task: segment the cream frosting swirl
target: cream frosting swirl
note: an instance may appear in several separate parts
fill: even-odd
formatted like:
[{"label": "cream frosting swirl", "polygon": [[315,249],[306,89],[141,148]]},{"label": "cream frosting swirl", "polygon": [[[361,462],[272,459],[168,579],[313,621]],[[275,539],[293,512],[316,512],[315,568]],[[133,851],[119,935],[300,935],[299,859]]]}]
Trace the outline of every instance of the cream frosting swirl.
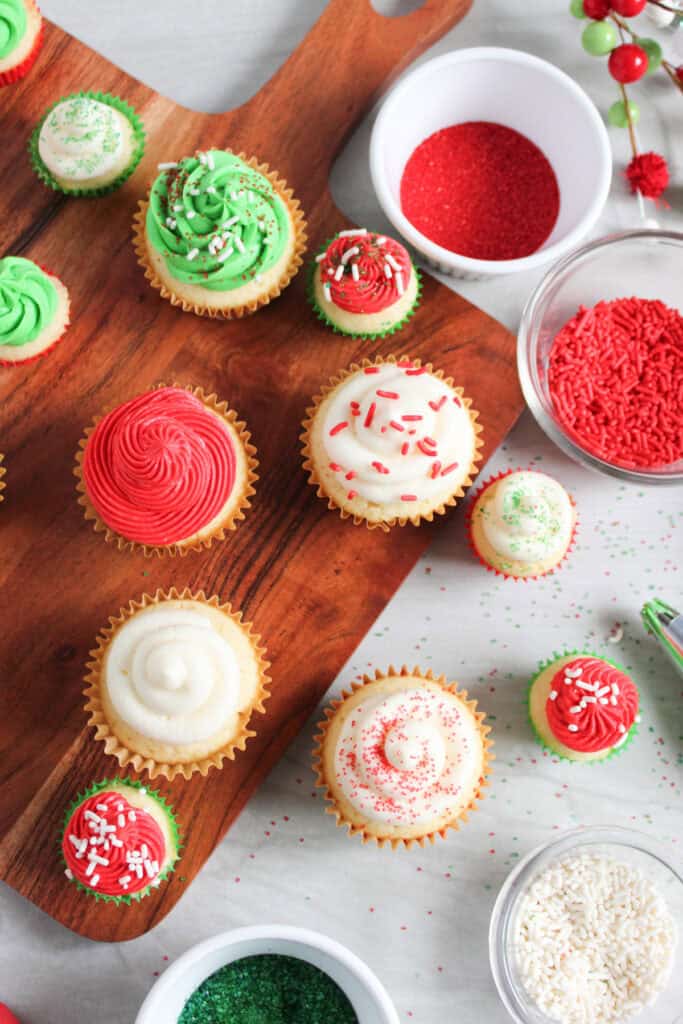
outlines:
[{"label": "cream frosting swirl", "polygon": [[87,96],[75,96],[58,104],[48,113],[40,130],[38,141],[39,155],[49,172],[59,178],[87,185],[92,180],[107,176],[119,170],[122,159],[127,160],[126,140],[130,139],[131,131],[130,122],[120,111],[109,105]]},{"label": "cream frosting swirl", "polygon": [[455,817],[472,798],[481,773],[482,743],[475,718],[455,695],[422,686],[418,688],[408,681],[405,689],[392,692],[368,688],[367,696],[345,719],[339,733],[335,754],[335,776],[339,788],[351,805],[370,819],[394,826],[414,826]]},{"label": "cream frosting swirl", "polygon": [[435,499],[452,491],[452,472],[461,479],[470,467],[475,450],[475,432],[468,412],[455,390],[437,376],[407,361],[398,364],[388,363],[364,368],[346,379],[335,389],[327,405],[323,428],[323,441],[331,470],[349,481],[350,497],[359,496],[375,504],[409,503]]},{"label": "cream frosting swirl", "polygon": [[235,651],[209,618],[198,610],[186,607],[164,609],[157,606],[152,614],[137,614],[123,624],[116,633],[109,648],[106,665],[106,687],[112,705],[122,720],[141,734],[151,739],[171,744],[200,743],[225,727],[240,710],[240,669]]},{"label": "cream frosting swirl", "polygon": [[487,506],[481,525],[486,538],[496,553],[512,561],[539,562],[559,556],[570,544],[574,519],[572,503],[565,489],[556,481],[545,474],[534,471],[516,471],[496,481],[493,499]]}]

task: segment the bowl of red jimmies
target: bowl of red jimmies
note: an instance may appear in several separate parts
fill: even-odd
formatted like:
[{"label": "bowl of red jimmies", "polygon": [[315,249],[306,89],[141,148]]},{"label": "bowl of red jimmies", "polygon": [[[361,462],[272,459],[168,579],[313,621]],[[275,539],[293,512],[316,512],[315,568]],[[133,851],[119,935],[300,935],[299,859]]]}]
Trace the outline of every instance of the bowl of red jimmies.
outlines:
[{"label": "bowl of red jimmies", "polygon": [[594,104],[574,80],[552,64],[524,52],[501,48],[479,47],[446,53],[407,72],[384,100],[374,126],[370,146],[370,169],[378,200],[389,221],[426,263],[451,276],[477,279],[533,269],[558,258],[577,246],[597,222],[609,192],[612,166],[611,151],[605,126]]}]

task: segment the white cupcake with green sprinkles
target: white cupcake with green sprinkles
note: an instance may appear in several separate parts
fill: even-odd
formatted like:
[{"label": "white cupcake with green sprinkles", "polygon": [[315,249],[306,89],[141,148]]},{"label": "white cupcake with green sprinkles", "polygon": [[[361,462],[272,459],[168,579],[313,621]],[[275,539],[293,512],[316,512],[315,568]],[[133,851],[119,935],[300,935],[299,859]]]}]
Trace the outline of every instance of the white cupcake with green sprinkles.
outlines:
[{"label": "white cupcake with green sprinkles", "polygon": [[309,292],[310,300],[319,317],[337,332],[357,337],[370,338],[389,335],[400,329],[413,314],[419,302],[421,287],[419,274],[404,246],[395,240],[362,227],[340,231],[316,257],[312,269]]},{"label": "white cupcake with green sprinkles", "polygon": [[132,107],[116,96],[99,92],[79,92],[60,99],[48,109],[32,134],[29,145],[32,162],[37,175],[49,187],[73,196],[99,196],[115,190],[130,177],[144,154],[145,136],[142,124]]},{"label": "white cupcake with green sprinkles", "polygon": [[172,810],[158,792],[130,779],[112,779],[95,783],[77,797],[67,810],[60,840],[61,856],[67,880],[98,900],[127,904],[141,899],[160,885],[172,872],[179,856],[180,841],[176,821]]}]

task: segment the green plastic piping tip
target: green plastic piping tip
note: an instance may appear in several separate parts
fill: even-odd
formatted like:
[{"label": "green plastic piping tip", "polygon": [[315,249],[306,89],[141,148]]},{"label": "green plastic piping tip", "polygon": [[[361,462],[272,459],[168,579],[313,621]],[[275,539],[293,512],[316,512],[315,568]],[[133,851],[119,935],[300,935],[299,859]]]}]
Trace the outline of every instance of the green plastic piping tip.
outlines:
[{"label": "green plastic piping tip", "polygon": [[683,676],[683,615],[674,608],[658,598],[645,603],[641,611],[642,621],[647,632],[652,634],[678,670]]}]

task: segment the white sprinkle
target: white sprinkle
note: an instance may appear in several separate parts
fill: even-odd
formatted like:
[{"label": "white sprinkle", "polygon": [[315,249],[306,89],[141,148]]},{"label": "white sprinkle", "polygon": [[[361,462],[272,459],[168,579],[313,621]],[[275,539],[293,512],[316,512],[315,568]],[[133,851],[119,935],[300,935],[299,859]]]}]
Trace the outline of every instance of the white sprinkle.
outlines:
[{"label": "white sprinkle", "polygon": [[334,277],[335,272],[334,268],[330,267],[327,269],[327,273],[329,277],[330,276]]},{"label": "white sprinkle", "polygon": [[230,194],[230,198],[233,200],[237,200],[238,196],[238,195],[237,191],[233,190]]},{"label": "white sprinkle", "polygon": [[253,276],[255,281],[260,283],[262,280],[262,275],[261,273],[257,273]]},{"label": "white sprinkle", "polygon": [[355,282],[359,281],[359,271],[357,263],[351,263],[351,269],[352,277]]},{"label": "white sprinkle", "polygon": [[379,236],[376,240],[376,245],[381,246],[385,244],[387,240],[386,236]]},{"label": "white sprinkle", "polygon": [[361,235],[367,235],[367,229],[363,228],[356,229],[352,229],[346,230],[339,232],[337,237],[341,238],[344,237],[349,237]]},{"label": "white sprinkle", "polygon": [[611,687],[613,695],[617,697],[620,693],[620,689],[617,683],[613,683]]},{"label": "white sprinkle", "polygon": [[558,696],[558,692],[556,690],[552,690],[549,695],[549,699],[553,701],[555,701],[556,700]]},{"label": "white sprinkle", "polygon": [[214,186],[210,186],[206,188],[206,193],[209,194],[216,194],[217,190]]},{"label": "white sprinkle", "polygon": [[324,283],[323,288],[324,296],[327,302],[332,302],[330,283]]},{"label": "white sprinkle", "polygon": [[109,859],[100,856],[93,850],[91,850],[88,855],[88,861],[93,864],[98,864],[102,866],[109,866]]},{"label": "white sprinkle", "polygon": [[84,815],[85,819],[97,823],[99,823],[101,820],[100,816],[89,810],[85,810]]},{"label": "white sprinkle", "polygon": [[230,218],[221,224],[221,228],[228,228],[239,221],[240,218],[238,214]]},{"label": "white sprinkle", "polygon": [[596,691],[596,696],[601,699],[605,695],[610,692],[610,686],[606,685]]},{"label": "white sprinkle", "polygon": [[344,271],[344,266],[340,263],[337,267],[334,276],[334,280],[338,282],[343,277]]},{"label": "white sprinkle", "polygon": [[572,724],[568,725],[568,730],[572,732],[577,732],[579,731],[579,727],[575,724]]},{"label": "white sprinkle", "polygon": [[183,205],[179,203],[176,203],[173,207],[174,212],[178,212],[182,211],[183,207]]},{"label": "white sprinkle", "polygon": [[200,152],[198,155],[199,160],[201,164],[206,165],[207,161],[206,153]]},{"label": "white sprinkle", "polygon": [[166,224],[171,230],[175,229],[177,225],[177,221],[173,218],[169,217],[166,220]]},{"label": "white sprinkle", "polygon": [[[194,260],[199,254],[199,248],[193,248],[188,252],[186,257],[188,261]],[[130,816],[131,811],[128,815]]]},{"label": "white sprinkle", "polygon": [[123,842],[115,836],[112,836],[109,841],[112,846],[119,848],[123,847]]},{"label": "white sprinkle", "polygon": [[609,698],[603,697],[599,699],[599,703],[602,705],[606,705],[609,703],[608,699]]},{"label": "white sprinkle", "polygon": [[640,723],[641,719],[641,715],[639,713],[637,716],[636,714],[635,720],[634,718],[635,723]]},{"label": "white sprinkle", "polygon": [[573,669],[569,667],[565,667],[565,674],[573,678],[577,678],[581,676],[582,672],[582,668],[580,667]]},{"label": "white sprinkle", "polygon": [[[136,821],[136,815],[135,811],[131,810],[128,813],[128,819],[131,823]],[[141,792],[146,792],[145,790],[141,790]]]},{"label": "white sprinkle", "polygon": [[575,705],[570,708],[570,713],[573,714],[579,714],[583,709],[581,705]]},{"label": "white sprinkle", "polygon": [[190,195],[194,197],[200,196],[201,192],[202,191],[198,188],[194,187],[188,190]]},{"label": "white sprinkle", "polygon": [[225,249],[217,259],[217,262],[222,263],[226,261],[233,254],[234,250],[233,246],[229,246],[229,247]]},{"label": "white sprinkle", "polygon": [[117,804],[117,810],[120,811],[124,810],[124,804],[122,801],[118,801]]},{"label": "white sprinkle", "polygon": [[189,220],[193,219],[196,215],[196,211],[192,210],[188,210],[186,216],[188,220]]},{"label": "white sprinkle", "polygon": [[315,261],[318,263],[322,262],[326,257],[326,252],[322,252],[315,257]]},{"label": "white sprinkle", "polygon": [[583,700],[580,702],[584,705],[591,703],[597,703],[597,698],[593,695],[588,695],[581,699]]},{"label": "white sprinkle", "polygon": [[149,852],[147,844],[143,843],[141,847],[140,851],[142,858],[146,858],[149,856]]},{"label": "white sprinkle", "polygon": [[86,877],[90,877],[95,871],[96,865],[95,861],[91,860],[87,865],[85,873]]},{"label": "white sprinkle", "polygon": [[66,868],[64,874],[65,872],[65,876],[70,880],[73,880],[74,876],[72,871],[68,868]]},{"label": "white sprinkle", "polygon": [[625,733],[626,731],[625,726],[622,724],[624,723],[620,723],[618,727],[619,732],[621,733]]},{"label": "white sprinkle", "polygon": [[576,682],[576,686],[581,689],[592,693],[596,692],[598,688],[598,684],[593,684],[580,680]]},{"label": "white sprinkle", "polygon": [[162,171],[172,169],[178,166],[177,162],[166,162],[158,164],[158,169]]},{"label": "white sprinkle", "polygon": [[255,200],[255,196],[253,192],[254,191],[249,190],[247,196],[248,201],[253,203]]},{"label": "white sprinkle", "polygon": [[119,813],[117,818],[117,822],[119,827],[124,828],[126,823],[125,817],[123,813]]},{"label": "white sprinkle", "polygon": [[95,886],[99,883],[100,879],[100,875],[98,874],[93,874],[91,880],[91,886]]},{"label": "white sprinkle", "polygon": [[240,253],[244,253],[247,249],[239,236],[235,236],[234,241],[237,248]]},{"label": "white sprinkle", "polygon": [[399,295],[403,295],[405,290],[404,288],[403,279],[401,272],[397,272],[395,276],[395,280],[397,289]]},{"label": "white sprinkle", "polygon": [[353,246],[345,251],[342,255],[341,260],[342,264],[346,265],[353,256],[359,254],[360,250],[358,246]]},{"label": "white sprinkle", "polygon": [[213,171],[215,168],[214,160],[211,152],[206,153],[206,160],[209,170]]},{"label": "white sprinkle", "polygon": [[119,878],[118,881],[122,888],[127,889],[132,877],[131,875],[126,875]]},{"label": "white sprinkle", "polygon": [[384,273],[387,279],[391,279],[393,275],[393,273],[390,266],[386,263],[384,265]]},{"label": "white sprinkle", "polygon": [[385,258],[387,262],[395,271],[400,271],[401,267],[397,260],[389,253],[385,254]]}]

